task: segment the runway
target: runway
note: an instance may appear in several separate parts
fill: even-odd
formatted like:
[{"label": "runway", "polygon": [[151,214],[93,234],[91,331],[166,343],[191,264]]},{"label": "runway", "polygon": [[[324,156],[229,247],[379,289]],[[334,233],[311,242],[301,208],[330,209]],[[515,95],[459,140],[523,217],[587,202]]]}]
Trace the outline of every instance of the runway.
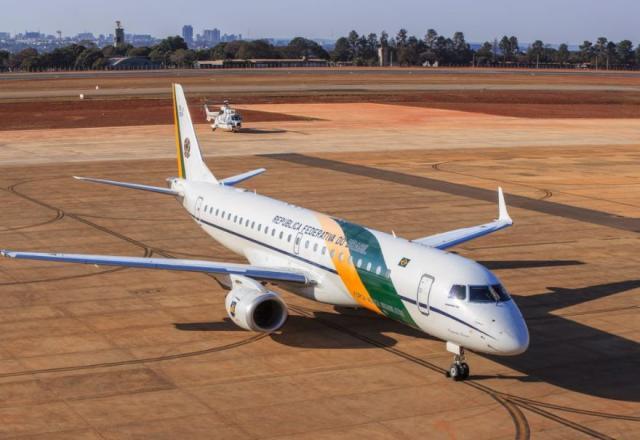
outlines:
[{"label": "runway", "polygon": [[[525,355],[499,358],[470,353],[471,381],[454,383],[443,376],[451,360],[442,342],[365,311],[336,309],[282,292],[292,315],[282,331],[265,337],[235,328],[224,311],[225,291],[209,276],[187,273],[104,268],[0,259],[0,438],[239,438],[254,439],[421,438],[634,438],[640,436],[640,385],[634,377],[640,362],[640,290],[637,222],[640,217],[639,119],[526,119],[425,108],[355,104],[259,104],[251,108],[300,118],[247,124],[254,131],[232,134],[197,127],[210,166],[220,178],[263,166],[268,172],[242,185],[246,188],[410,239],[491,220],[496,216],[496,187],[503,186],[515,225],[509,229],[451,249],[494,270],[516,299],[529,325],[532,345]],[[176,172],[171,126],[136,126],[3,131],[0,172],[0,236],[1,248],[243,261],[205,236],[172,197],[77,182],[73,174],[160,185]],[[379,127],[380,109],[396,118],[390,126]]]}]

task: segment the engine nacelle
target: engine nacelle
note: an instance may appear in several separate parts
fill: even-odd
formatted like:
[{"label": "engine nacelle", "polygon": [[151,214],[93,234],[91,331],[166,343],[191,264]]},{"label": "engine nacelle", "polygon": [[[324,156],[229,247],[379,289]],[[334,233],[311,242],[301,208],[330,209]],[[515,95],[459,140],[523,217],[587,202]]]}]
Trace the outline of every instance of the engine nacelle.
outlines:
[{"label": "engine nacelle", "polygon": [[266,290],[259,290],[252,288],[239,286],[230,290],[226,297],[225,304],[228,315],[235,324],[244,329],[252,331],[268,333],[276,331],[282,327],[288,318],[288,311],[285,303],[276,293]]}]

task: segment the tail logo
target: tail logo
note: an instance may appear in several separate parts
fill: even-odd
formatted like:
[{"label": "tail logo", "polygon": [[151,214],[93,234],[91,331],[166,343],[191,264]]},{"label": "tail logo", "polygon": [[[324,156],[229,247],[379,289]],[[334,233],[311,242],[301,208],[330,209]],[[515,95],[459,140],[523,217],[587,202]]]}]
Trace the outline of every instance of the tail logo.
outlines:
[{"label": "tail logo", "polygon": [[187,160],[190,156],[190,140],[189,138],[185,138],[184,143],[184,155]]}]

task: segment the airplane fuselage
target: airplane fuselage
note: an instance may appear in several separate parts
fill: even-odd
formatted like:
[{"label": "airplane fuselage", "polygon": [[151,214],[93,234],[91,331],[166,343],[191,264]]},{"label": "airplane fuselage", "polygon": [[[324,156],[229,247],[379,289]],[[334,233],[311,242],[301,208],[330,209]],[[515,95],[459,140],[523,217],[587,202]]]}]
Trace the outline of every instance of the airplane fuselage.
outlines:
[{"label": "airplane fuselage", "polygon": [[501,286],[500,281],[486,268],[471,260],[320,213],[234,187],[175,178],[171,180],[171,188],[184,194],[182,201],[184,207],[201,227],[213,238],[232,251],[247,258],[251,264],[268,267],[297,269],[312,274],[317,284],[306,287],[286,287],[292,292],[313,300],[338,306],[363,307],[423,331],[433,336],[476,351],[513,356],[522,352],[528,347],[528,332],[520,311],[507,294],[498,301],[480,295],[491,286]]}]

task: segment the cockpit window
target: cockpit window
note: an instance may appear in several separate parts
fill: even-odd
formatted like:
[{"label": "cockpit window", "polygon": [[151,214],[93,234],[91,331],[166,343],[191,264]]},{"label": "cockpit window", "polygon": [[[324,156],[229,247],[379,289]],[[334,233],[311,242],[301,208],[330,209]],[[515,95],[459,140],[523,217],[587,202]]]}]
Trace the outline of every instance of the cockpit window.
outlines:
[{"label": "cockpit window", "polygon": [[506,301],[510,300],[510,297],[504,288],[504,287],[499,284],[488,286],[469,286],[469,300],[472,302],[493,302]]},{"label": "cockpit window", "polygon": [[507,301],[511,299],[510,296],[504,287],[500,284],[496,284],[491,286],[492,289],[496,292],[500,299],[500,301]]},{"label": "cockpit window", "polygon": [[465,300],[466,298],[466,286],[460,285],[453,285],[449,293],[449,298],[461,300]]},{"label": "cockpit window", "polygon": [[470,297],[469,298],[471,302],[495,302],[497,301],[488,286],[469,286],[469,293]]}]

